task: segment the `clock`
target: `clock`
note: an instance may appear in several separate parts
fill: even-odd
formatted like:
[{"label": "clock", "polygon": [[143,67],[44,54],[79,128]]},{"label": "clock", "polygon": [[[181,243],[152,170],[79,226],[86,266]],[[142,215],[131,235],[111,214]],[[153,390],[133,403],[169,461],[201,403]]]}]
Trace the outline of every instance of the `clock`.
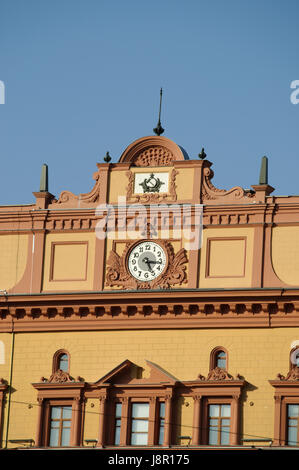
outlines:
[{"label": "clock", "polygon": [[160,244],[152,241],[143,241],[134,245],[128,254],[127,263],[128,270],[133,277],[140,281],[144,281],[149,282],[155,279],[163,273],[166,267],[167,261],[167,256],[165,251]]}]

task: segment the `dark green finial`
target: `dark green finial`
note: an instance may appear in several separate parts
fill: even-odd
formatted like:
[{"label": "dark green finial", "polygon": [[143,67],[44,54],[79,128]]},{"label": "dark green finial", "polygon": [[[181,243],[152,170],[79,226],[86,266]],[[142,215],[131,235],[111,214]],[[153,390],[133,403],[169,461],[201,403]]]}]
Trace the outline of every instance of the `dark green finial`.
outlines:
[{"label": "dark green finial", "polygon": [[262,159],[260,173],[259,181],[259,185],[260,185],[268,184],[268,158],[265,156],[263,156]]},{"label": "dark green finial", "polygon": [[104,160],[107,164],[108,163],[111,161],[111,156],[109,155],[109,151],[107,151],[106,154],[105,158],[104,156]]},{"label": "dark green finial", "polygon": [[204,148],[202,148],[201,153],[198,154],[198,157],[203,160],[207,156],[204,150]]},{"label": "dark green finial", "polygon": [[48,165],[43,163],[42,168],[40,182],[40,192],[48,192]]},{"label": "dark green finial", "polygon": [[160,90],[160,98],[159,115],[158,120],[157,127],[153,129],[156,135],[161,136],[159,135],[163,134],[164,130],[161,125],[160,119],[161,117],[161,113],[162,95],[162,87]]}]

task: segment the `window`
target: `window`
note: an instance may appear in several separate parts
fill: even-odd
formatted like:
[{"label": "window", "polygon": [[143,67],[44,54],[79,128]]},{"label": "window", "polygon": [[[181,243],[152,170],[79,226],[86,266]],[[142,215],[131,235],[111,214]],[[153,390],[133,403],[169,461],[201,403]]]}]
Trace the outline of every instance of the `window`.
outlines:
[{"label": "window", "polygon": [[69,365],[69,353],[65,350],[57,350],[53,357],[53,368],[52,366],[53,373],[58,372],[56,371],[61,370],[64,372],[69,373],[70,368]]},{"label": "window", "polygon": [[236,445],[240,444],[241,405],[240,401],[243,388],[246,382],[241,376],[234,377],[225,370],[217,367],[210,371],[207,377],[200,375],[197,381],[192,384],[194,405],[193,408],[193,418],[192,445]]},{"label": "window", "polygon": [[68,355],[66,354],[61,354],[59,357],[59,359],[58,368],[63,371],[67,372],[69,368],[68,365]]},{"label": "window", "polygon": [[208,445],[228,445],[230,442],[230,426],[231,406],[228,404],[210,404],[209,407],[209,428]]},{"label": "window", "polygon": [[4,409],[5,395],[7,391],[8,387],[7,383],[1,378],[0,379],[0,447],[1,449],[2,435],[2,434],[4,426]]},{"label": "window", "polygon": [[148,436],[149,414],[149,403],[132,403],[131,422],[131,445],[148,445]]},{"label": "window", "polygon": [[165,421],[165,402],[160,402],[159,407],[159,434],[158,443],[159,445],[163,445],[164,441],[164,437]]},{"label": "window", "polygon": [[84,406],[84,396],[85,382],[80,380],[80,376],[75,380],[69,375],[69,355],[67,351],[63,350],[59,350],[53,355],[52,373],[49,378],[42,377],[40,382],[32,384],[37,391],[37,399],[39,403],[37,430],[35,442],[36,446],[62,447],[71,446],[79,446],[82,442]]},{"label": "window", "polygon": [[50,425],[49,442],[49,447],[68,446],[70,445],[71,422],[72,414],[72,406],[52,406],[51,409]]},{"label": "window", "polygon": [[290,404],[286,407],[288,408],[287,419],[287,445],[292,446],[298,446],[298,431],[299,409],[299,404]]},{"label": "window", "polygon": [[223,368],[221,369],[226,369],[226,353],[223,351],[218,351],[216,355],[216,367]]},{"label": "window", "polygon": [[298,428],[299,416],[299,368],[298,364],[299,352],[298,346],[290,352],[290,357],[289,371],[286,376],[279,373],[275,380],[270,380],[269,382],[275,389],[274,397],[275,403],[274,428],[274,445],[278,445],[282,446],[286,445],[291,446],[298,446],[299,444]]},{"label": "window", "polygon": [[210,370],[212,370],[216,368],[217,367],[226,370],[228,369],[227,358],[228,360],[228,355],[226,350],[222,347],[215,347],[211,353],[210,360]]},{"label": "window", "polygon": [[116,403],[115,408],[115,424],[114,439],[114,443],[115,445],[119,445],[120,443],[120,437],[121,423],[122,405],[121,403]]}]

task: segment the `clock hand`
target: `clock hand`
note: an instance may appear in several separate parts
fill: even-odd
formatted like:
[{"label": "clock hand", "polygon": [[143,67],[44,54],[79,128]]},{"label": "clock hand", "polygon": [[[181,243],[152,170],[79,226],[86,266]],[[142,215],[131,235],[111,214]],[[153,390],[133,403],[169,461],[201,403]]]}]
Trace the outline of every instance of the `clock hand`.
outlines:
[{"label": "clock hand", "polygon": [[143,257],[143,262],[145,262],[147,264],[148,268],[149,271],[152,272],[153,272],[153,271],[150,265],[151,261],[150,262],[149,258],[145,257],[144,259]]}]

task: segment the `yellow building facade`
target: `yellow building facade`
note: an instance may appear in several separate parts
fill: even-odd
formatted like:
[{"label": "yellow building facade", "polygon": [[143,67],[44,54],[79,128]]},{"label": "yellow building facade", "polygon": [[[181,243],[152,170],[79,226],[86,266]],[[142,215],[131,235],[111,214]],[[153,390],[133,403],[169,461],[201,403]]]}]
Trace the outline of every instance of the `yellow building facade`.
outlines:
[{"label": "yellow building facade", "polygon": [[150,136],[139,139],[128,146],[116,163],[97,163],[94,188],[88,193],[77,195],[65,190],[57,199],[48,190],[46,182],[35,194],[35,204],[0,207],[0,425],[2,449],[26,444],[37,447],[78,447],[92,445],[100,447],[211,446],[298,446],[299,398],[299,336],[297,327],[299,319],[299,217],[299,196],[275,196],[267,180],[265,167],[259,182],[247,191],[238,186],[228,190],[216,188],[212,183],[212,163],[205,158],[190,159],[183,149],[165,137]]}]

